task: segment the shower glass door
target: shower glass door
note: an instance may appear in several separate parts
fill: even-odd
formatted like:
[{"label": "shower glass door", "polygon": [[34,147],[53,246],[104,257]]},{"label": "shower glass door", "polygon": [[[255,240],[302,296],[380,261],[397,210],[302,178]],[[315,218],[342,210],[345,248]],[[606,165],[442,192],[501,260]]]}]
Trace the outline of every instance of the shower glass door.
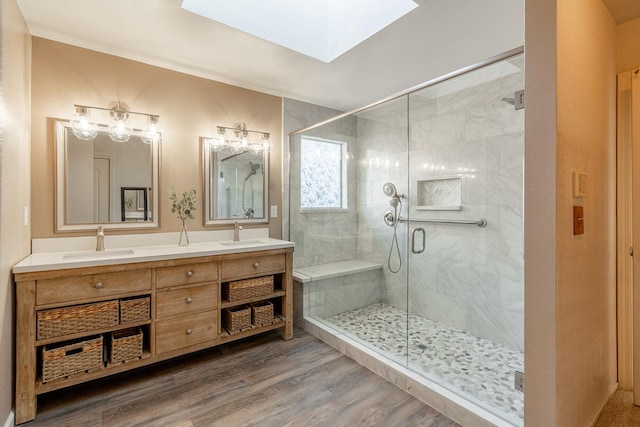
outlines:
[{"label": "shower glass door", "polygon": [[411,237],[408,261],[408,356],[410,368],[516,425],[523,422],[523,393],[514,389],[515,371],[523,371],[524,315],[523,196],[524,111],[519,104],[521,91],[524,87],[524,56],[519,54],[443,81],[409,95],[409,231]]}]

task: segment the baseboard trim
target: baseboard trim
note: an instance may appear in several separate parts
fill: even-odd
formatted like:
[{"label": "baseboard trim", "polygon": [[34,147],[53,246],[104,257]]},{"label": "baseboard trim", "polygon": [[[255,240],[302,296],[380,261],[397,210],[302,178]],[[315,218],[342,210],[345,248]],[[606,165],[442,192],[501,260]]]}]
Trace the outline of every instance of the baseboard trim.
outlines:
[{"label": "baseboard trim", "polygon": [[602,413],[606,405],[615,393],[619,388],[619,384],[617,381],[609,392],[607,397],[601,404],[595,416],[592,420],[592,421],[589,425],[592,427],[595,425],[598,419]]},{"label": "baseboard trim", "polygon": [[4,427],[14,427],[15,425],[15,414],[13,410],[9,413],[9,415],[7,419],[4,424]]}]

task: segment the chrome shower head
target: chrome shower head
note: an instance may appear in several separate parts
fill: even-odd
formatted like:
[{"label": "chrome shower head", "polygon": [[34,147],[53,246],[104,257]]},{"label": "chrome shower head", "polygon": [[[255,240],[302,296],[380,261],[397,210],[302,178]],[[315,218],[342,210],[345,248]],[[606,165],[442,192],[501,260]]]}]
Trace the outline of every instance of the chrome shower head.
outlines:
[{"label": "chrome shower head", "polygon": [[390,182],[388,182],[383,185],[383,190],[384,194],[388,197],[396,197],[397,195],[397,190],[394,184]]},{"label": "chrome shower head", "polygon": [[392,198],[391,203],[391,204],[394,208],[396,206],[399,199],[401,199],[405,198],[404,194],[398,194],[397,189],[393,183],[389,182],[388,182],[383,185],[383,191],[386,196]]}]

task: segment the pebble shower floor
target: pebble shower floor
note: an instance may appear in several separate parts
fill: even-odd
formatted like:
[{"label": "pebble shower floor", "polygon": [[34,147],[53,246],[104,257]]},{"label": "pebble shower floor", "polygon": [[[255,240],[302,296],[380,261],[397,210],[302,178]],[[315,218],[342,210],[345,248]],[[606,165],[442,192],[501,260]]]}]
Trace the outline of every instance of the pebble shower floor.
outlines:
[{"label": "pebble shower floor", "polygon": [[[524,372],[524,353],[459,330],[450,328],[426,318],[409,314],[409,366],[414,370],[424,370],[429,378],[484,407],[491,408],[509,421],[522,426],[524,419],[524,394],[514,389],[514,374],[516,370]],[[405,360],[407,343],[405,335],[407,318],[406,311],[384,304],[375,304],[333,316],[325,321],[375,347],[385,355],[397,361]]]}]

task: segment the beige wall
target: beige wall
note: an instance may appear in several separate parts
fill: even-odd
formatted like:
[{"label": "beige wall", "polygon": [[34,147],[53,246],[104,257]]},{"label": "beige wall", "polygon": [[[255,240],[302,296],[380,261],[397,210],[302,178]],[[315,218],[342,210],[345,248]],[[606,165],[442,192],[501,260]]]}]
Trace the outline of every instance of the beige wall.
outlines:
[{"label": "beige wall", "polygon": [[640,18],[635,20],[624,23],[618,26],[617,33],[617,71],[619,72],[626,71],[640,67]]},{"label": "beige wall", "polygon": [[[170,211],[167,189],[172,185],[179,191],[195,188],[200,196],[196,220],[189,222],[189,230],[204,230],[202,223],[202,181],[199,136],[216,136],[216,125],[231,126],[238,122],[245,122],[248,129],[271,132],[273,147],[270,157],[269,205],[278,205],[278,212],[282,213],[281,150],[282,102],[280,98],[124,59],[39,38],[33,38],[32,125],[33,238],[54,237],[54,166],[53,133],[50,118],[69,118],[74,112],[73,104],[83,104],[109,108],[117,100],[126,104],[130,110],[160,115],[161,126],[163,131],[160,194],[161,199],[160,218],[162,232],[179,231],[180,223]],[[280,216],[269,223],[270,236],[278,238],[283,234]],[[56,236],[68,236],[63,233]]]},{"label": "beige wall", "polygon": [[[557,129],[556,212],[556,263],[556,338],[558,411],[557,416],[558,426],[583,426],[591,423],[617,382],[615,264],[616,154],[616,24],[601,0],[558,0]],[[588,175],[588,195],[583,199],[572,198],[572,170]],[[572,234],[572,205],[584,205],[585,234],[577,237]]]},{"label": "beige wall", "polygon": [[15,263],[30,253],[30,229],[23,221],[24,207],[29,207],[30,193],[30,74],[31,38],[15,0],[1,0],[1,66],[2,72],[0,94],[0,278],[0,426],[9,418],[13,406],[14,364],[14,323],[14,296],[11,269]]},{"label": "beige wall", "polygon": [[[525,417],[528,425],[563,426],[583,426],[591,424],[616,384],[615,237],[615,138],[616,26],[601,0],[543,0],[527,3],[527,82],[526,141],[525,236],[526,277],[525,350],[526,394]],[[574,170],[588,175],[588,195],[583,199],[572,198],[571,174]],[[586,234],[577,237],[572,234],[572,205],[584,205]],[[557,14],[555,26],[552,17]]]}]

